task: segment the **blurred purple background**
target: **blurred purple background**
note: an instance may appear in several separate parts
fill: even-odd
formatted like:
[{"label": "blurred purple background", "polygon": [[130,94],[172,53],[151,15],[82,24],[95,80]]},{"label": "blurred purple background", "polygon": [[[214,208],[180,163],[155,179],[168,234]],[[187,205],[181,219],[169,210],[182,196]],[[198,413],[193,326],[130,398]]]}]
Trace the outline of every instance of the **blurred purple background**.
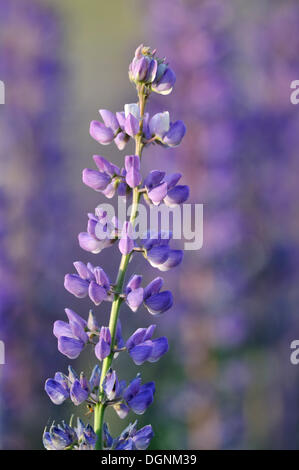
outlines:
[{"label": "blurred purple background", "polygon": [[[51,326],[54,320],[63,318],[63,307],[69,307],[83,314],[89,308],[70,296],[63,288],[63,275],[71,270],[73,260],[95,261],[77,245],[77,233],[85,229],[87,213],[104,200],[81,183],[81,169],[91,165],[92,153],[101,153],[117,164],[124,156],[111,147],[100,148],[88,135],[89,120],[96,119],[98,108],[122,109],[123,104],[135,101],[135,93],[127,77],[127,68],[136,46],[143,42],[167,57],[178,77],[174,92],[167,97],[155,97],[151,105],[152,111],[169,109],[174,119],[184,119],[188,132],[181,146],[174,150],[147,150],[151,157],[145,168],[155,167],[184,173],[184,183],[191,185],[191,202],[204,203],[204,246],[199,252],[186,252],[183,265],[165,277],[175,296],[175,307],[158,321],[158,332],[170,338],[170,353],[158,363],[143,369],[146,380],[156,378],[158,387],[155,403],[142,418],[143,423],[152,422],[156,435],[151,448],[235,449],[250,448],[294,449],[299,445],[299,369],[290,363],[290,342],[299,336],[298,302],[298,172],[299,108],[290,104],[290,83],[299,77],[298,51],[299,43],[299,8],[296,1],[236,0],[165,0],[112,2],[57,0],[0,0],[0,78],[6,84],[6,104],[0,106],[0,337],[6,345],[6,365],[0,365],[0,447],[4,449],[41,449],[41,434],[48,421],[70,415],[69,409],[52,405],[43,390],[44,380],[57,370],[66,368],[69,362],[57,352]],[[149,315],[142,311],[136,316],[124,309],[121,315],[126,319],[125,334],[131,333],[134,327],[150,324]],[[97,261],[114,277],[118,263],[118,252],[114,247]],[[92,368],[91,358],[84,354],[75,368]],[[126,425],[110,415],[114,433]],[[99,315],[104,323],[108,320],[108,310],[100,306]],[[147,265],[140,261],[136,269],[143,272]],[[138,369],[131,365],[128,372],[133,377]],[[146,277],[151,280],[154,271],[147,269]]]}]

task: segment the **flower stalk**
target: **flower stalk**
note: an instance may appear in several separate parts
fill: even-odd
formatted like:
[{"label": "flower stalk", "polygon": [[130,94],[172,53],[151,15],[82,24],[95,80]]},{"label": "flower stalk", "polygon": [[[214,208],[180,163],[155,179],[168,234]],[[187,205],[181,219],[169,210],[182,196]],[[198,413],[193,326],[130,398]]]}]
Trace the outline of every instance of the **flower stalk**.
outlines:
[{"label": "flower stalk", "polygon": [[150,314],[159,315],[170,309],[173,303],[172,292],[162,289],[163,279],[158,277],[142,288],[142,275],[133,274],[125,286],[127,268],[133,254],[141,253],[153,267],[165,271],[179,265],[182,260],[182,250],[172,250],[169,245],[171,236],[161,232],[144,234],[137,243],[133,234],[140,200],[142,196],[148,204],[180,204],[187,199],[189,191],[187,186],[176,185],[181,176],[177,173],[166,177],[164,173],[154,169],[143,181],[140,170],[143,148],[151,143],[156,143],[165,147],[178,146],[185,132],[184,124],[179,120],[171,124],[168,112],[159,113],[150,118],[145,111],[147,99],[152,91],[164,95],[171,91],[175,81],[174,72],[148,48],[141,46],[137,49],[129,70],[129,78],[136,86],[139,103],[125,104],[124,111],[114,114],[108,110],[99,110],[104,123],[92,120],[90,127],[91,136],[105,146],[113,141],[121,151],[131,137],[135,139],[135,154],[125,156],[123,168],[119,168],[99,155],[94,155],[93,159],[98,169],[83,169],[82,179],[86,185],[110,198],[117,194],[122,197],[132,197],[132,207],[129,221],[125,221],[121,227],[117,218],[109,220],[105,211],[99,205],[94,214],[89,213],[87,231],[79,234],[78,238],[81,249],[96,254],[118,242],[121,256],[116,282],[112,284],[109,277],[101,267],[79,261],[74,263],[77,274],[66,274],[64,284],[67,291],[79,298],[88,297],[97,307],[104,301],[112,301],[108,327],[99,325],[94,312],[90,310],[87,321],[69,308],[64,309],[69,322],[55,321],[53,331],[58,341],[58,350],[71,359],[76,359],[86,346],[91,346],[98,360],[102,362],[102,368],[97,363],[88,379],[82,371],[79,376],[70,365],[68,377],[60,371],[46,381],[45,389],[53,403],[60,405],[69,397],[75,406],[85,403],[94,415],[94,428],[78,419],[77,427],[64,423],[50,426],[49,431],[45,430],[43,440],[45,447],[52,450],[79,449],[145,450],[154,436],[151,424],[137,430],[137,421],[126,428],[119,437],[113,439],[104,420],[106,408],[111,405],[122,420],[131,411],[138,415],[143,414],[153,402],[155,391],[155,382],[142,383],[140,373],[127,386],[125,380],[119,380],[112,367],[114,356],[126,352],[137,366],[147,362],[156,362],[169,350],[167,337],[153,338],[156,325],[151,325],[147,328],[139,328],[124,342],[119,318],[120,308],[124,301],[134,313],[143,304]]}]

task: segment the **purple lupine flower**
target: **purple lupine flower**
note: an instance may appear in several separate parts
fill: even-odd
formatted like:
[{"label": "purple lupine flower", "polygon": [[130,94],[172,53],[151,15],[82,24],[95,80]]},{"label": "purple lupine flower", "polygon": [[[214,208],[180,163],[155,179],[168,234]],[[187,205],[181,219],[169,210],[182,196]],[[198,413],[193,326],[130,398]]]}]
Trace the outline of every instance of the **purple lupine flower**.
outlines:
[{"label": "purple lupine flower", "polygon": [[68,323],[59,320],[54,322],[53,332],[58,340],[58,349],[61,353],[65,355],[71,359],[74,359],[78,357],[88,341],[88,336],[85,331],[87,325],[85,320],[73,311],[67,308],[66,307],[65,311],[69,321]]},{"label": "purple lupine flower", "polygon": [[117,118],[111,111],[102,109],[99,112],[104,122],[104,124],[98,121],[93,120],[90,124],[90,129],[89,131],[91,136],[98,142],[103,145],[108,145],[113,141],[117,134],[120,128]]},{"label": "purple lupine flower", "polygon": [[142,276],[134,274],[130,279],[127,284],[125,291],[126,297],[126,301],[128,305],[133,312],[136,312],[140,306],[143,302],[144,292],[144,290],[141,286],[142,278]]},{"label": "purple lupine flower", "polygon": [[134,423],[128,425],[118,438],[113,439],[109,432],[108,427],[106,423],[104,424],[105,448],[111,450],[145,450],[149,447],[150,442],[154,435],[151,424],[146,426],[137,431],[137,421]]},{"label": "purple lupine flower", "polygon": [[132,336],[128,339],[126,343],[126,347],[131,357],[136,365],[141,365],[146,361],[151,362],[155,362],[159,360],[168,350],[168,341],[166,337],[161,337],[155,340],[151,340],[153,334],[156,327],[156,325],[152,325],[147,328],[140,328],[135,331]]},{"label": "purple lupine flower", "polygon": [[78,450],[94,450],[96,441],[96,434],[90,424],[84,425],[84,424],[80,418],[78,418],[77,421],[77,426],[75,429],[77,435],[78,441]]},{"label": "purple lupine flower", "polygon": [[[64,387],[61,383],[60,380],[51,379],[47,379],[46,383],[45,384],[45,390],[48,395],[54,404],[59,405],[63,403],[68,397],[69,399],[69,390]],[[58,379],[58,374],[57,377]]]},{"label": "purple lupine flower", "polygon": [[91,213],[88,213],[88,219],[87,232],[83,232],[79,233],[78,238],[80,247],[86,251],[93,252],[91,253],[97,254],[105,248],[112,246],[115,241],[117,240],[119,232],[118,221],[116,217],[113,217],[110,222],[107,217],[107,212],[102,210],[101,208],[97,207],[95,210],[95,215]]},{"label": "purple lupine flower", "polygon": [[127,388],[123,391],[123,397],[126,403],[131,410],[135,413],[140,415],[144,413],[148,407],[152,404],[154,397],[155,390],[155,386],[154,382],[149,382],[141,386],[141,379],[138,374],[137,377],[131,381]]},{"label": "purple lupine flower", "polygon": [[108,400],[111,401],[117,400],[121,400],[122,396],[122,393],[125,387],[125,381],[119,381],[115,371],[111,369],[107,372],[107,373],[103,382],[103,389]]},{"label": "purple lupine flower", "polygon": [[136,49],[133,60],[129,66],[129,77],[132,82],[137,83],[145,83],[149,84],[153,82],[156,76],[158,67],[158,61],[153,58],[154,54],[155,53],[151,53],[150,49],[141,45]]},{"label": "purple lupine flower", "polygon": [[163,313],[172,307],[173,301],[173,297],[171,291],[166,291],[160,292],[164,282],[161,277],[157,277],[152,281],[148,285],[144,290],[144,303],[147,309],[151,314],[155,315]]},{"label": "purple lupine flower", "polygon": [[158,232],[152,231],[148,231],[143,239],[141,239],[140,244],[144,251],[143,255],[149,262],[153,267],[157,268],[161,271],[166,271],[177,266],[182,262],[183,256],[183,250],[177,250],[169,248],[169,243],[172,237],[172,233],[163,231]]},{"label": "purple lupine flower", "polygon": [[172,207],[183,203],[189,198],[189,187],[186,185],[177,185],[182,175],[177,173],[167,176],[166,177],[164,172],[153,170],[149,174],[144,181],[144,185],[147,191],[147,195],[151,202],[155,205],[159,205],[163,200],[166,205]]},{"label": "purple lupine flower", "polygon": [[175,121],[174,123],[170,122],[170,117],[168,111],[162,113],[158,113],[152,116],[149,120],[149,117],[144,124],[144,134],[146,138],[149,142],[155,142],[160,144],[166,147],[174,147],[178,146],[181,142],[186,132],[186,128],[184,123],[180,120]]},{"label": "purple lupine flower", "polygon": [[132,188],[133,188],[137,186],[141,183],[141,179],[142,179],[140,172],[140,158],[136,155],[130,155],[125,157],[126,180],[127,184]]},{"label": "purple lupine flower", "polygon": [[86,265],[82,262],[78,261],[73,263],[76,269],[78,274],[68,274],[65,276],[64,285],[67,290],[78,298],[85,298],[88,294],[90,298],[97,306],[104,300],[111,300],[111,295],[109,294],[110,286],[110,281],[107,275],[103,269],[99,267],[94,267],[90,262]]},{"label": "purple lupine flower", "polygon": [[115,193],[117,186],[117,179],[120,174],[120,169],[115,165],[109,162],[103,157],[98,155],[94,155],[93,158],[99,170],[96,170],[85,168],[82,173],[82,180],[84,184],[98,192],[102,192],[107,198],[111,198]]},{"label": "purple lupine flower", "polygon": [[96,439],[96,435],[91,425],[89,424],[85,425],[79,417],[77,420],[77,425],[74,429],[63,421],[61,425],[56,425],[53,423],[48,431],[45,429],[43,436],[43,441],[44,447],[48,450],[63,450],[69,448],[76,450],[94,450]]},{"label": "purple lupine flower", "polygon": [[100,360],[102,360],[110,354],[111,350],[111,335],[110,331],[108,327],[102,327],[100,331],[99,340],[95,347],[95,351],[96,357]]},{"label": "purple lupine flower", "polygon": [[43,437],[43,443],[44,447],[48,450],[63,450],[75,443],[77,440],[77,435],[74,429],[72,428],[63,421],[61,425],[55,425],[54,422],[48,431],[44,430]]},{"label": "purple lupine flower", "polygon": [[77,406],[86,401],[89,396],[95,401],[97,401],[97,395],[94,394],[94,390],[99,386],[101,370],[97,364],[92,371],[89,381],[85,376],[83,372],[78,376],[74,369],[70,365],[68,368],[69,373],[67,377],[61,372],[57,372],[54,377],[54,379],[50,378],[45,381],[45,390],[53,403],[60,406],[66,399],[70,398],[75,405]]},{"label": "purple lupine flower", "polygon": [[130,222],[124,222],[122,229],[122,230],[119,243],[119,249],[122,254],[125,255],[129,254],[132,251],[134,247],[134,243],[132,231],[132,226]]}]

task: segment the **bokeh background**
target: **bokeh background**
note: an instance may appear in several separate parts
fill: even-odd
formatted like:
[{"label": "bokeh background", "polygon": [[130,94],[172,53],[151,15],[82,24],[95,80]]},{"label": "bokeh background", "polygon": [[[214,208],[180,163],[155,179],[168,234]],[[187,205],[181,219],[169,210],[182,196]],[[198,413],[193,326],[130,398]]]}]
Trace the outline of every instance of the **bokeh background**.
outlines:
[{"label": "bokeh background", "polygon": [[[298,160],[299,136],[299,108],[290,104],[290,82],[299,78],[299,6],[297,1],[277,0],[132,0],[107,2],[100,0],[0,0],[0,78],[6,84],[6,104],[0,107],[0,338],[6,344],[6,364],[0,367],[0,448],[5,449],[37,449],[42,447],[41,437],[44,426],[52,420],[68,416],[72,411],[65,405],[58,407],[51,404],[43,389],[45,379],[66,368],[69,362],[57,352],[56,341],[51,332],[54,319],[63,319],[63,309],[67,306],[82,314],[91,306],[76,300],[63,289],[63,275],[70,271],[73,260],[94,261],[77,245],[77,233],[86,227],[86,214],[103,200],[81,183],[81,169],[90,166],[92,153],[101,153],[118,163],[123,156],[112,146],[101,148],[88,135],[89,120],[97,118],[97,108],[121,109],[124,103],[135,101],[135,93],[127,77],[127,68],[136,47],[142,43],[158,48],[160,55],[166,56],[177,75],[175,90],[169,97],[155,97],[151,105],[152,112],[169,109],[174,119],[184,119],[188,130],[182,145],[176,150],[154,150],[148,166],[183,172],[184,182],[191,185],[191,201],[204,204],[204,246],[199,252],[187,252],[182,267],[168,274],[166,284],[175,294],[175,307],[158,320],[158,333],[170,337],[170,353],[157,363],[142,368],[145,379],[157,378],[157,393],[155,402],[140,421],[154,425],[155,435],[151,448],[160,449],[296,449],[299,444],[299,368],[290,364],[290,342],[299,336]],[[124,309],[122,313],[125,337],[136,327],[151,324],[151,319],[143,309],[136,316]],[[117,268],[117,249],[111,248],[98,261],[113,277]],[[138,368],[121,359],[118,365],[123,378],[133,378]],[[77,370],[93,368],[91,358],[84,353],[75,365]],[[126,425],[109,414],[113,435]],[[136,269],[150,279],[156,274],[140,261]],[[98,308],[98,317],[105,324],[108,319],[107,305]],[[77,411],[83,417],[85,409]]]}]

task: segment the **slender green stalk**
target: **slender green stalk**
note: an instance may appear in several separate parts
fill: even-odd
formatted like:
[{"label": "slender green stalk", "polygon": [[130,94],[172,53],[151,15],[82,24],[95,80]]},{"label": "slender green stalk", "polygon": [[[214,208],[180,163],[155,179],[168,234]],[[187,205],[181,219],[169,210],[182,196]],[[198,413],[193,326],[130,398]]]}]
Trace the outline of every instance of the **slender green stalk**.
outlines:
[{"label": "slender green stalk", "polygon": [[[102,440],[105,405],[103,402],[104,394],[102,385],[106,375],[112,363],[114,355],[115,340],[118,317],[122,299],[119,294],[115,294],[110,313],[109,329],[111,334],[111,354],[105,358],[102,365],[99,396],[99,403],[95,406],[94,413],[94,429],[97,435],[97,440],[95,449],[99,450],[103,448],[103,444]],[[144,113],[147,95],[146,97],[144,86],[141,86],[138,90],[139,105],[140,113],[140,125],[139,132],[135,137],[135,153],[141,159],[143,147],[142,138]],[[116,293],[122,293],[127,268],[131,257],[131,253],[126,255],[122,255],[119,267],[116,283]],[[133,196],[132,209],[130,219],[133,229],[138,212],[138,206],[141,194],[138,187],[133,188]]]}]

